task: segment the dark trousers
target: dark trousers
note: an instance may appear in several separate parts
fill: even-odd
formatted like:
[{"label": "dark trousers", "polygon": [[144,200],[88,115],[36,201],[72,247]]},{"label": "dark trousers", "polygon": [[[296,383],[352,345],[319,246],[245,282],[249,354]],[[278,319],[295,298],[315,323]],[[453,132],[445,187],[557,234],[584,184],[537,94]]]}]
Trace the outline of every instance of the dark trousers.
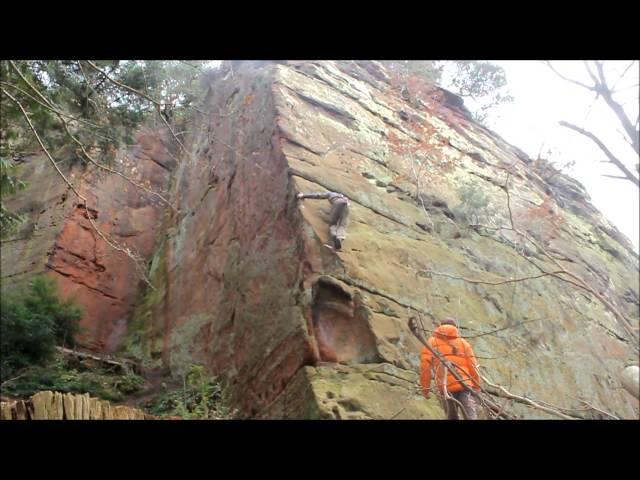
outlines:
[{"label": "dark trousers", "polygon": [[330,237],[336,248],[340,248],[342,241],[344,241],[346,237],[346,230],[348,223],[349,208],[346,200],[338,199],[332,205],[329,222]]},{"label": "dark trousers", "polygon": [[[475,398],[469,390],[465,390],[458,392],[448,394],[459,402],[464,408],[466,414],[466,418],[470,420],[477,420],[477,410]],[[450,420],[459,420],[458,411],[460,407],[457,403],[451,400],[447,400],[446,403],[447,418]]]}]

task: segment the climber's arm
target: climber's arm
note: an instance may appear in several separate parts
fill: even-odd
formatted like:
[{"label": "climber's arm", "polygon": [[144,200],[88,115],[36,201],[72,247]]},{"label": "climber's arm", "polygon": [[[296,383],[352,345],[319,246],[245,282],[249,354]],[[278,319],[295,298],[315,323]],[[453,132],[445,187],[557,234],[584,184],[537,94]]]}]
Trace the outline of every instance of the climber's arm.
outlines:
[{"label": "climber's arm", "polygon": [[327,192],[323,193],[298,193],[297,197],[300,199],[306,199],[304,198],[313,199],[327,199],[331,196],[330,195],[331,192]]},{"label": "climber's arm", "polygon": [[423,394],[427,399],[430,398],[431,371],[431,366],[433,358],[432,354],[428,348],[424,347],[421,353],[421,364],[420,383],[422,388]]}]

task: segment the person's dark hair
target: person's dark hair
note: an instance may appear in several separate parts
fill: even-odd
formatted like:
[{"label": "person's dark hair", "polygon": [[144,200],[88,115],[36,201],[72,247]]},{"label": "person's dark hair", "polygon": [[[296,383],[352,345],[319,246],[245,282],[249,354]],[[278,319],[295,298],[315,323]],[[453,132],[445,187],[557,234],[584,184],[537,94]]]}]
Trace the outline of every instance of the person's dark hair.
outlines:
[{"label": "person's dark hair", "polygon": [[451,318],[446,318],[440,321],[440,325],[452,325],[457,327],[457,323],[455,319]]}]

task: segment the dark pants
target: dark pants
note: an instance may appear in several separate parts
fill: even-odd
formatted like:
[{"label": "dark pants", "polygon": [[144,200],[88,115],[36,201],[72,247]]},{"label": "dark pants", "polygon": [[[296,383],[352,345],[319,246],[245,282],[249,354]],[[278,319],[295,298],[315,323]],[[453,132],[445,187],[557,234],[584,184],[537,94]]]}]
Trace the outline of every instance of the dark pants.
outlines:
[{"label": "dark pants", "polygon": [[333,202],[330,214],[329,225],[330,237],[336,248],[340,250],[342,242],[346,239],[346,230],[348,222],[349,207],[346,199],[339,199]]},{"label": "dark pants", "polygon": [[[477,420],[476,400],[470,391],[466,390],[448,394],[463,405],[466,414],[466,418],[470,420]],[[449,420],[458,420],[458,410],[460,407],[457,403],[451,400],[447,400],[446,405],[447,416]]]}]

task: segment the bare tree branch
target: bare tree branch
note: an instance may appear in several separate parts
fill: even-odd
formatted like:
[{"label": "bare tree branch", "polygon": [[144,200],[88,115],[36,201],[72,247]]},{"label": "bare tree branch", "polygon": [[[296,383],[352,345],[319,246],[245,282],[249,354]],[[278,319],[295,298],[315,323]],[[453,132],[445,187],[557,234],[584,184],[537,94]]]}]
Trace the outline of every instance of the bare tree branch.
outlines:
[{"label": "bare tree branch", "polygon": [[596,65],[601,82],[599,85],[599,90],[603,98],[612,111],[615,113],[631,141],[636,154],[640,154],[639,145],[638,132],[625,112],[621,104],[613,100],[613,91],[608,86],[604,74],[602,63],[597,62]]},{"label": "bare tree branch", "polygon": [[[594,82],[594,86],[593,88],[599,93],[600,93],[599,88],[598,89],[599,84],[598,80],[592,70],[588,62],[589,61],[583,61],[584,65],[589,75],[593,81]],[[598,63],[596,60],[596,65],[598,65]]]},{"label": "bare tree branch", "polygon": [[406,407],[401,408],[396,414],[395,414],[391,417],[390,418],[390,419],[394,419],[395,418],[401,413],[405,410],[406,410]]},{"label": "bare tree branch", "polygon": [[[486,332],[474,335],[464,335],[463,338],[467,339],[472,338],[476,338],[488,335],[490,335],[509,329],[529,323],[544,320],[540,318],[536,318],[538,319],[534,319],[518,322],[515,324],[509,325],[501,328]],[[479,359],[480,357],[475,356]]]},{"label": "bare tree branch", "polygon": [[[638,350],[638,330],[633,327],[631,323],[618,309],[601,294],[596,290],[588,285],[582,278],[568,270],[538,242],[529,236],[519,231],[513,225],[513,231],[520,235],[528,241],[543,255],[547,258],[560,270],[560,274],[549,272],[551,276],[573,285],[589,293],[601,302],[600,303],[612,313],[627,332],[633,340],[632,344]],[[533,265],[544,274],[545,270],[527,256],[522,256]]]},{"label": "bare tree branch", "polygon": [[[620,104],[613,99],[614,90],[608,86],[604,72],[603,63],[598,61],[594,62],[597,72],[597,76],[592,70],[588,62],[584,62],[585,67],[589,75],[593,81],[593,85],[588,85],[578,81],[569,78],[561,74],[553,67],[549,61],[542,62],[561,78],[569,82],[580,86],[601,95],[609,107],[614,113],[622,125],[636,154],[640,154],[638,132]],[[630,64],[627,69],[631,67]]]},{"label": "bare tree branch", "polygon": [[504,186],[501,188],[505,191],[507,198],[507,206],[509,214],[510,223],[512,228],[515,228],[514,225],[513,217],[510,200],[510,195],[508,185],[511,173],[509,172],[507,175]]},{"label": "bare tree branch", "polygon": [[583,417],[571,416],[563,413],[556,408],[547,407],[525,396],[516,395],[508,391],[504,387],[491,382],[483,375],[481,375],[482,380],[495,390],[492,391],[488,391],[494,395],[509,399],[559,417],[568,420],[573,420],[580,419]]},{"label": "bare tree branch", "polygon": [[615,92],[616,87],[620,81],[631,67],[633,66],[636,61],[637,60],[633,60],[624,70],[622,73],[618,78],[614,84],[611,88],[612,93],[616,93]]},{"label": "bare tree branch", "polygon": [[5,384],[10,383],[18,379],[23,377],[29,370],[33,368],[33,365],[30,365],[21,369],[18,371],[18,375],[12,378],[5,380],[0,383],[0,387],[4,386]]},{"label": "bare tree branch", "polygon": [[[606,78],[605,79],[604,72],[602,62],[595,61],[594,63],[595,63],[599,78],[599,82],[601,86],[606,88],[608,89]],[[597,81],[590,70],[589,71],[589,72],[596,83],[598,83],[598,79]]]},{"label": "bare tree branch", "polygon": [[[627,332],[632,340],[632,344],[637,351],[638,349],[638,329],[633,327],[630,321],[608,300],[599,292],[590,286],[581,278],[568,270],[538,242],[524,233],[516,229],[512,222],[512,229],[530,243],[543,255],[548,259],[560,270],[560,274],[550,273],[554,277],[573,285],[589,293],[597,299],[604,307],[610,311]],[[545,270],[527,256],[522,256],[533,265],[544,274]],[[507,196],[509,195],[508,189],[505,189]]]},{"label": "bare tree branch", "polygon": [[610,413],[596,407],[584,400],[578,400],[583,404],[589,409],[595,411],[615,420],[620,420],[620,418]]},{"label": "bare tree branch", "polygon": [[[511,227],[492,227],[481,225],[473,225],[477,228],[484,228],[490,231],[499,231],[503,230],[512,231],[528,242],[541,254],[550,261],[557,267],[557,271],[553,272],[546,271],[544,268],[523,253],[518,254],[542,273],[539,277],[547,275],[558,279],[564,282],[572,285],[588,293],[596,298],[605,308],[611,312],[629,335],[632,340],[631,344],[637,351],[640,347],[638,344],[638,328],[634,327],[624,314],[614,305],[595,289],[589,286],[584,280],[561,265],[556,257],[550,254],[541,244],[525,233],[517,229],[513,223],[513,218],[510,216]],[[503,188],[508,199],[510,198],[508,188]],[[499,240],[490,235],[486,237],[499,242]],[[464,280],[464,277],[452,277],[457,278]],[[470,283],[478,283],[478,281],[473,281]],[[503,283],[509,283],[514,281],[507,281]]]},{"label": "bare tree branch", "polygon": [[[75,117],[52,107],[50,102],[46,104],[36,98],[23,89],[18,86],[8,82],[0,80],[0,84],[3,84],[18,91],[40,105],[52,111],[57,114],[62,115],[72,120],[84,123],[95,128],[101,129],[105,127],[98,125],[93,123],[79,117]],[[22,76],[20,72],[18,73]]]},{"label": "bare tree branch", "polygon": [[162,109],[163,104],[144,93],[114,79],[108,74],[98,67],[91,61],[87,60],[87,63],[94,69],[103,75],[108,80],[112,83],[122,88],[138,95],[146,99],[155,105],[159,115],[165,125],[169,130],[176,141],[183,151],[187,152],[186,148],[175,134],[171,126],[163,114]]},{"label": "bare tree branch", "polygon": [[50,100],[45,97],[36,87],[27,80],[12,62],[9,63],[25,83],[41,98],[48,103],[44,104],[23,90],[16,86],[11,85],[45,108],[55,113],[63,125],[66,133],[80,148],[85,158],[91,163],[97,167],[108,172],[119,176],[138,188],[157,197],[165,204],[176,211],[174,206],[160,194],[135,181],[123,173],[103,165],[96,161],[87,151],[85,147],[70,131],[68,123],[64,118],[69,116],[57,108],[54,107]]},{"label": "bare tree branch", "polygon": [[141,265],[141,260],[135,256],[133,252],[126,247],[122,247],[114,241],[109,239],[98,227],[95,223],[89,209],[87,200],[76,188],[69,180],[60,169],[57,163],[49,152],[31,121],[23,105],[3,88],[0,87],[0,90],[12,101],[18,106],[30,129],[36,138],[40,146],[55,169],[58,174],[65,182],[69,188],[82,202],[82,206],[86,213],[86,217],[89,221],[94,231],[113,249],[121,252],[128,256],[134,263],[139,274],[144,281],[153,289],[155,289],[147,277],[144,269]]},{"label": "bare tree branch", "polygon": [[595,87],[585,84],[576,80],[571,79],[563,75],[554,68],[549,61],[543,61],[544,66],[545,65],[550,69],[558,76],[562,79],[580,86],[588,90],[595,91],[597,91]]},{"label": "bare tree branch", "polygon": [[461,280],[465,281],[465,282],[474,284],[499,285],[525,281],[540,278],[547,276],[563,273],[562,271],[544,272],[539,275],[530,276],[513,279],[498,281],[485,281],[456,276],[449,274],[441,272],[430,270],[423,270],[422,272],[432,275],[447,277],[452,279]]},{"label": "bare tree branch", "polygon": [[61,118],[67,135],[79,146],[85,158],[91,163],[97,167],[108,172],[119,176],[138,188],[156,197],[161,200],[161,202],[168,206],[177,213],[177,210],[164,196],[146,187],[142,184],[133,180],[122,172],[112,169],[99,163],[95,160],[92,157],[87,151],[82,143],[74,136],[71,133],[66,122]]},{"label": "bare tree branch", "polygon": [[610,178],[617,179],[628,180],[628,178],[627,177],[604,174],[601,174],[601,176]]},{"label": "bare tree branch", "polygon": [[618,158],[614,156],[606,146],[593,134],[577,126],[564,121],[559,121],[560,125],[575,131],[592,140],[602,150],[612,163],[624,173],[627,179],[634,183],[636,186],[640,187],[640,181]]}]

